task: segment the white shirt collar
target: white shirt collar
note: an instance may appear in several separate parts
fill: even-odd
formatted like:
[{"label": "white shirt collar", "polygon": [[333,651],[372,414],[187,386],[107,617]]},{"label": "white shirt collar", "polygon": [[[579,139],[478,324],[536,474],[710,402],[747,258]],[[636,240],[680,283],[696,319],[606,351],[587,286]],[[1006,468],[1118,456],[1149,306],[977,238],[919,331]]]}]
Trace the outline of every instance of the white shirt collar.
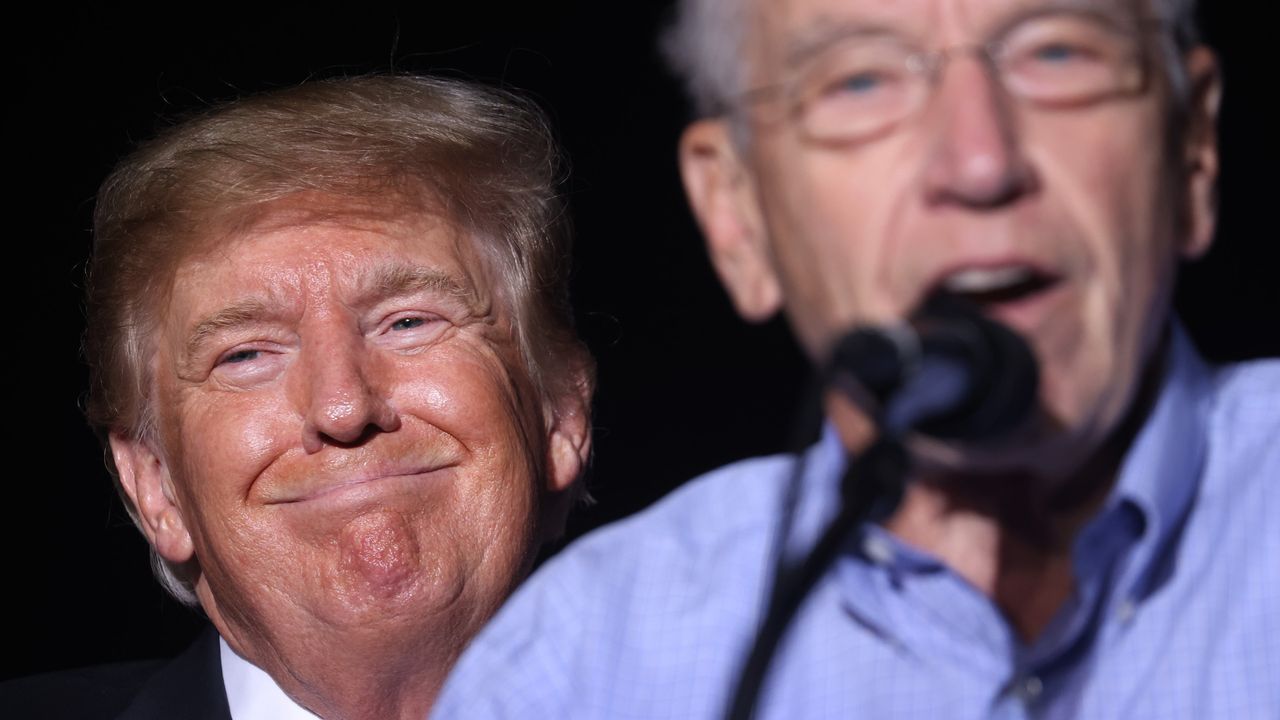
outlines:
[{"label": "white shirt collar", "polygon": [[302,707],[286,694],[267,673],[235,653],[224,639],[220,638],[220,657],[223,681],[232,720],[316,720],[317,716]]}]

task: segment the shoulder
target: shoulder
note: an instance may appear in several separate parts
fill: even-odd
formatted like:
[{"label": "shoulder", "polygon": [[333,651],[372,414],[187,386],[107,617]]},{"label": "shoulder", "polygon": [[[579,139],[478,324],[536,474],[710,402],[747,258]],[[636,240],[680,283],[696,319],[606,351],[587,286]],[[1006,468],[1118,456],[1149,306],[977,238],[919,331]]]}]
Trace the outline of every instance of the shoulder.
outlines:
[{"label": "shoulder", "polygon": [[711,565],[722,567],[744,553],[754,556],[755,546],[767,537],[777,518],[775,510],[794,460],[792,456],[772,456],[733,463],[692,480],[645,511],[587,535],[552,560],[531,582],[534,589],[541,584],[561,586],[580,584],[587,588],[571,587],[574,597],[590,601],[590,596],[613,593],[666,593],[675,582],[684,585],[704,583]]},{"label": "shoulder", "polygon": [[575,566],[608,557],[651,555],[655,552],[668,554],[684,562],[694,562],[743,535],[754,535],[772,525],[782,489],[794,466],[795,456],[779,455],[740,461],[717,469],[688,482],[649,508],[631,517],[591,533],[568,548],[550,564]]},{"label": "shoulder", "polygon": [[27,677],[0,684],[0,718],[98,719],[145,720],[155,718],[183,717],[195,720],[229,720],[230,716],[223,687],[216,632],[209,628],[176,658],[104,665]]},{"label": "shoulder", "polygon": [[180,716],[190,720],[230,720],[231,716],[224,686],[220,658],[219,637],[216,631],[210,626],[181,654],[162,665],[134,697],[131,703],[119,716],[119,720],[142,720]]},{"label": "shoulder", "polygon": [[[1214,388],[1206,409],[1208,420],[1199,485],[1187,529],[1187,540],[1194,547],[1213,548],[1204,561],[1243,572],[1243,568],[1258,568],[1252,577],[1280,578],[1273,557],[1280,552],[1280,527],[1274,520],[1280,509],[1280,400],[1280,361],[1266,360],[1222,366],[1213,376]],[[1268,580],[1274,598],[1280,598],[1280,582]],[[1224,578],[1224,587],[1232,584]]]},{"label": "shoulder", "polygon": [[767,550],[781,492],[794,466],[793,456],[774,456],[735,463],[694,479],[642,513],[585,536],[549,561],[523,585],[467,650],[447,683],[435,717],[558,717],[571,710],[587,716],[609,716],[610,709],[585,710],[628,694],[623,684],[672,687],[706,669],[708,651],[736,646],[733,633],[752,624],[762,592]]},{"label": "shoulder", "polygon": [[776,505],[793,464],[793,456],[780,455],[740,461],[692,479],[644,511],[594,531],[575,541],[548,561],[517,592],[499,615],[518,615],[550,596],[588,612],[605,596],[619,599],[666,593],[677,587],[704,582],[707,565],[722,566],[733,557],[752,550],[747,545],[768,535],[766,531],[776,520]]},{"label": "shoulder", "polygon": [[1280,424],[1280,359],[1261,359],[1225,365],[1217,369],[1214,380],[1214,400],[1213,413],[1219,422],[1261,424],[1267,428],[1273,428]]},{"label": "shoulder", "polygon": [[1110,661],[1122,670],[1145,666],[1150,677],[1160,679],[1145,692],[1155,704],[1181,702],[1183,707],[1202,707],[1204,716],[1254,716],[1280,699],[1274,692],[1275,658],[1280,656],[1280,627],[1275,610],[1280,604],[1280,525],[1275,521],[1280,508],[1280,366],[1280,361],[1266,360],[1224,366],[1215,370],[1204,410],[1209,421],[1200,483],[1168,554],[1154,563],[1150,594],[1123,634],[1123,653],[1114,653]]},{"label": "shoulder", "polygon": [[163,661],[155,660],[104,665],[23,677],[0,684],[0,714],[7,718],[114,718],[127,707],[143,686],[163,666]]},{"label": "shoulder", "polygon": [[[1233,475],[1269,479],[1280,477],[1280,429],[1280,359],[1266,359],[1221,366],[1215,373],[1212,400],[1209,409],[1209,462],[1216,466],[1230,465]],[[1264,483],[1272,487],[1276,483]]]}]

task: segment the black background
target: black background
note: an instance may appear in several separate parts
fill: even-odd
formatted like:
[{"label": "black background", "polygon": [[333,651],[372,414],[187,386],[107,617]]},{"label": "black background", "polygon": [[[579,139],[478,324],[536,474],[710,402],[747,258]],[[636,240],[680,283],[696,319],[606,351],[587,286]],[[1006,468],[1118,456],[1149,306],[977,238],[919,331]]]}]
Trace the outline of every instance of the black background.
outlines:
[{"label": "black background", "polygon": [[[574,292],[580,328],[600,362],[591,489],[599,502],[574,516],[570,536],[648,505],[683,480],[735,458],[781,450],[805,368],[781,321],[752,327],[738,321],[715,280],[682,197],[675,168],[675,146],[687,113],[678,89],[658,60],[653,38],[667,14],[663,3],[473,1],[449,8],[365,6],[328,12],[300,7],[236,11],[62,9],[50,17],[9,23],[8,239],[9,381],[0,398],[6,417],[7,500],[3,536],[5,632],[0,677],[177,651],[199,623],[194,614],[170,602],[150,577],[145,544],[116,500],[95,441],[78,413],[86,376],[78,354],[83,321],[79,296],[94,190],[116,159],[168,119],[220,99],[318,77],[380,71],[440,72],[525,89],[549,111],[571,160],[570,200],[577,227]],[[1184,274],[1177,307],[1210,358],[1233,359],[1280,353],[1274,312],[1280,305],[1274,274],[1275,234],[1263,214],[1274,184],[1275,155],[1262,129],[1277,125],[1262,101],[1276,71],[1261,30],[1227,14],[1230,3],[1211,3],[1203,20],[1224,61],[1228,88],[1221,125],[1224,166],[1219,241],[1208,258]]]}]

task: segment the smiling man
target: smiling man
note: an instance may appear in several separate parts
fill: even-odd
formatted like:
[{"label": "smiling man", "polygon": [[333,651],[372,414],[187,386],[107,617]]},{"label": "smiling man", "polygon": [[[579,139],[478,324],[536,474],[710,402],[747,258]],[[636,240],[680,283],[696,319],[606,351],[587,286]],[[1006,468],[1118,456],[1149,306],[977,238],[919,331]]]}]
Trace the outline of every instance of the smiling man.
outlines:
[{"label": "smiling man", "polygon": [[101,717],[421,718],[463,646],[527,572],[540,542],[558,535],[588,453],[591,360],[573,333],[567,302],[567,232],[556,188],[556,150],[537,108],[506,93],[454,81],[406,77],[370,77],[309,84],[236,102],[180,124],[140,148],[118,166],[99,193],[88,295],[87,352],[93,375],[88,414],[103,435],[127,506],[152,547],[158,578],[176,597],[203,610],[216,630],[171,664],[26,681],[47,701],[41,717],[69,708]]},{"label": "smiling man", "polygon": [[[679,154],[686,190],[717,270],[741,316],[755,321],[783,311],[815,365],[825,364],[837,339],[852,327],[900,322],[940,292],[960,296],[1026,338],[1040,370],[1035,414],[1009,438],[986,445],[910,437],[911,481],[892,515],[851,531],[783,640],[763,688],[760,717],[1276,717],[1280,712],[1279,664],[1280,507],[1280,366],[1271,360],[1214,369],[1203,362],[1169,311],[1177,264],[1205,252],[1213,235],[1218,160],[1215,131],[1220,85],[1214,54],[1196,41],[1193,4],[1175,0],[684,0],[667,46],[702,116],[684,132]],[[877,437],[869,416],[832,393],[823,440],[802,456],[746,461],[703,477],[645,514],[583,540],[543,569],[498,616],[459,664],[438,708],[440,717],[696,718],[721,715],[768,603],[773,557],[804,553],[840,504],[839,484],[848,455],[859,456]],[[794,475],[801,485],[793,517],[786,488]]]}]

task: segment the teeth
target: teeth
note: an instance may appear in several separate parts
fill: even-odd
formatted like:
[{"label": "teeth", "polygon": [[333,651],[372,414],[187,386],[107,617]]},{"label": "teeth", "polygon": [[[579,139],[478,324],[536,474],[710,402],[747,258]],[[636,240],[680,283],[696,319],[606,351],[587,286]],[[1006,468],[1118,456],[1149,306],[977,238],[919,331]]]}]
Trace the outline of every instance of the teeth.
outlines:
[{"label": "teeth", "polygon": [[959,271],[948,276],[942,282],[943,289],[955,293],[976,293],[1002,289],[1015,286],[1032,280],[1034,274],[1030,268],[1018,266],[1008,266],[996,268],[972,268]]}]

